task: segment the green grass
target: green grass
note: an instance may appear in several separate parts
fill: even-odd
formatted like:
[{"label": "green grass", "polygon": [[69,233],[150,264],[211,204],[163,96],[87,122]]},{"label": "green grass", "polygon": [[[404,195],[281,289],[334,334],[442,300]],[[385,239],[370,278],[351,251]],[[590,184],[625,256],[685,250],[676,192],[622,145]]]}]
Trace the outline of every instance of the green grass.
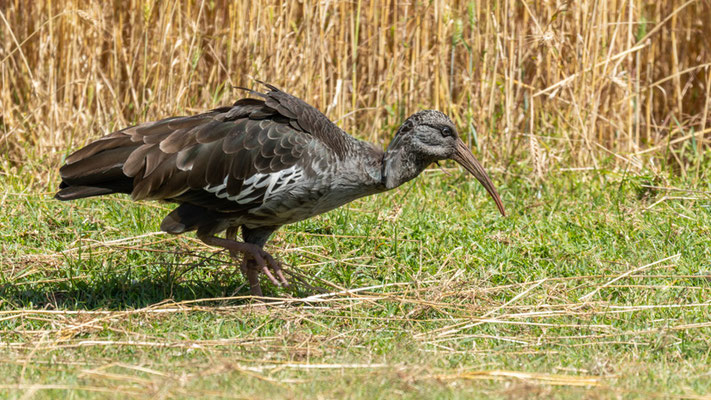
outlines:
[{"label": "green grass", "polygon": [[243,278],[225,254],[201,245],[193,236],[144,235],[155,231],[170,205],[154,203],[135,204],[120,196],[63,203],[53,200],[46,186],[32,179],[34,172],[6,173],[2,179],[0,298],[0,397],[124,398],[126,394],[141,398],[425,398],[611,398],[687,397],[711,395],[711,184],[692,185],[678,177],[662,183],[651,178],[604,171],[560,173],[537,185],[515,175],[495,179],[510,216],[502,218],[476,181],[454,170],[450,177],[435,170],[395,191],[362,200],[328,214],[284,228],[271,243],[270,250],[286,263],[294,284],[288,291],[263,283],[266,295],[285,299],[263,307],[251,305]]}]

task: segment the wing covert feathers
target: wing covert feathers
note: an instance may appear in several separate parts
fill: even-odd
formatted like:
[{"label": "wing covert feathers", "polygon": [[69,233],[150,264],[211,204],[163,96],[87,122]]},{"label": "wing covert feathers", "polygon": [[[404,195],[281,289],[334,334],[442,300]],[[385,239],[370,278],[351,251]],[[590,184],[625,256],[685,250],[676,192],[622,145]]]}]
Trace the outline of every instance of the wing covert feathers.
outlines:
[{"label": "wing covert feathers", "polygon": [[[110,134],[78,150],[66,158],[66,163],[60,170],[62,181],[57,198],[67,200],[113,193],[130,193],[133,199],[155,199],[173,201],[183,204],[165,218],[161,226],[163,230],[174,233],[195,229],[196,224],[208,220],[213,212],[240,212],[259,205],[271,189],[295,171],[294,167],[304,156],[331,157],[343,158],[347,148],[347,135],[315,108],[271,85],[264,84],[270,89],[265,93],[249,91],[261,97],[240,99],[230,107],[222,107],[199,115],[184,117],[174,117],[130,127]],[[321,143],[317,147],[327,154],[313,154],[314,142]]]}]

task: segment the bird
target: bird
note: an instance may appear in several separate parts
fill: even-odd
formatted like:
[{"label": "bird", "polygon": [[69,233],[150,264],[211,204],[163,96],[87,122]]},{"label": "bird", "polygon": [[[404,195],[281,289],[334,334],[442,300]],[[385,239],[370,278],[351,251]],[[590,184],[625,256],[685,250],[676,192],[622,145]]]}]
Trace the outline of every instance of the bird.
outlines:
[{"label": "bird", "polygon": [[[487,173],[460,137],[454,124],[448,116],[437,110],[419,110],[404,121],[385,150],[349,135],[313,106],[273,85],[258,81],[264,87],[263,92],[239,87],[250,94],[229,105],[195,115],[171,117],[128,127],[109,134],[68,155],[60,169],[61,184],[54,198],[64,201],[118,193],[129,194],[133,200],[157,200],[179,204],[161,222],[160,229],[172,235],[195,231],[198,238],[207,245],[227,249],[234,260],[241,260],[240,269],[249,284],[251,296],[262,297],[259,274],[263,272],[275,286],[288,286],[280,263],[263,248],[272,234],[279,228],[329,211],[359,198],[391,190],[413,179],[431,164],[451,158],[478,180],[493,199],[501,215],[506,215],[502,200]],[[243,241],[236,239],[239,231]]]}]

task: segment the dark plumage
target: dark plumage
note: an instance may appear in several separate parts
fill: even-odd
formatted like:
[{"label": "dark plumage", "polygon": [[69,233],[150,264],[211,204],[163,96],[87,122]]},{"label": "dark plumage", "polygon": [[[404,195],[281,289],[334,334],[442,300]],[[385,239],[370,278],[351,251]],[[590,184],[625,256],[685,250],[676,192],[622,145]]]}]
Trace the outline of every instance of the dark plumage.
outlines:
[{"label": "dark plumage", "polygon": [[[161,230],[174,234],[196,230],[199,238],[208,244],[227,248],[234,258],[243,253],[242,271],[248,279],[253,294],[261,295],[257,272],[262,271],[276,284],[287,284],[277,262],[262,249],[271,234],[280,227],[333,209],[360,197],[392,189],[415,177],[430,164],[439,160],[452,159],[461,164],[481,182],[493,198],[502,214],[504,209],[496,190],[481,166],[458,136],[452,121],[443,113],[432,110],[421,111],[409,117],[399,129],[385,152],[348,135],[312,106],[270,85],[265,85],[270,89],[266,93],[250,92],[262,98],[243,98],[229,107],[223,107],[195,116],[169,118],[126,128],[112,133],[71,154],[60,171],[62,181],[56,199],[67,200],[116,193],[130,194],[134,200],[150,199],[174,202],[180,205],[161,222]],[[238,228],[242,231],[243,243],[235,240]],[[226,230],[226,239],[215,235]]]}]

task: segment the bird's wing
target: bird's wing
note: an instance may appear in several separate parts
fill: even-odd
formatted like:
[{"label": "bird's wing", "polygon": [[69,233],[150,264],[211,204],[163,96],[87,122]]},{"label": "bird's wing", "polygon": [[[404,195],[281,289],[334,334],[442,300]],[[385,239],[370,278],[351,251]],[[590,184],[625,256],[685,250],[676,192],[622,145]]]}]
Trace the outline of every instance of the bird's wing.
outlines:
[{"label": "bird's wing", "polygon": [[[123,154],[122,173],[133,180],[131,195],[135,199],[161,199],[193,204],[209,210],[224,212],[235,212],[260,206],[268,195],[314,171],[310,167],[338,156],[344,148],[345,134],[318,111],[304,102],[273,87],[270,92],[261,95],[263,99],[244,98],[238,101],[231,107],[219,108],[203,114],[187,117],[175,117],[131,127],[113,133],[68,156],[65,171],[89,160],[104,159],[115,152]],[[306,154],[310,158],[308,163],[298,163]]]},{"label": "bird's wing", "polygon": [[126,175],[134,177],[133,198],[172,199],[223,212],[233,212],[252,208],[261,205],[269,195],[304,177],[310,163],[297,163],[307,152],[311,158],[328,157],[314,136],[293,127],[287,117],[259,100],[243,99],[230,108],[218,110],[205,116],[159,122],[149,126],[138,127],[131,133],[140,136],[144,144],[130,155],[123,168]]},{"label": "bird's wing", "polygon": [[316,108],[296,97],[284,92],[272,85],[260,82],[270,89],[267,93],[262,93],[251,91],[249,92],[263,97],[265,106],[276,111],[281,115],[289,119],[290,126],[296,129],[311,135],[322,143],[340,158],[344,157],[347,149],[348,135],[337,126]]}]

